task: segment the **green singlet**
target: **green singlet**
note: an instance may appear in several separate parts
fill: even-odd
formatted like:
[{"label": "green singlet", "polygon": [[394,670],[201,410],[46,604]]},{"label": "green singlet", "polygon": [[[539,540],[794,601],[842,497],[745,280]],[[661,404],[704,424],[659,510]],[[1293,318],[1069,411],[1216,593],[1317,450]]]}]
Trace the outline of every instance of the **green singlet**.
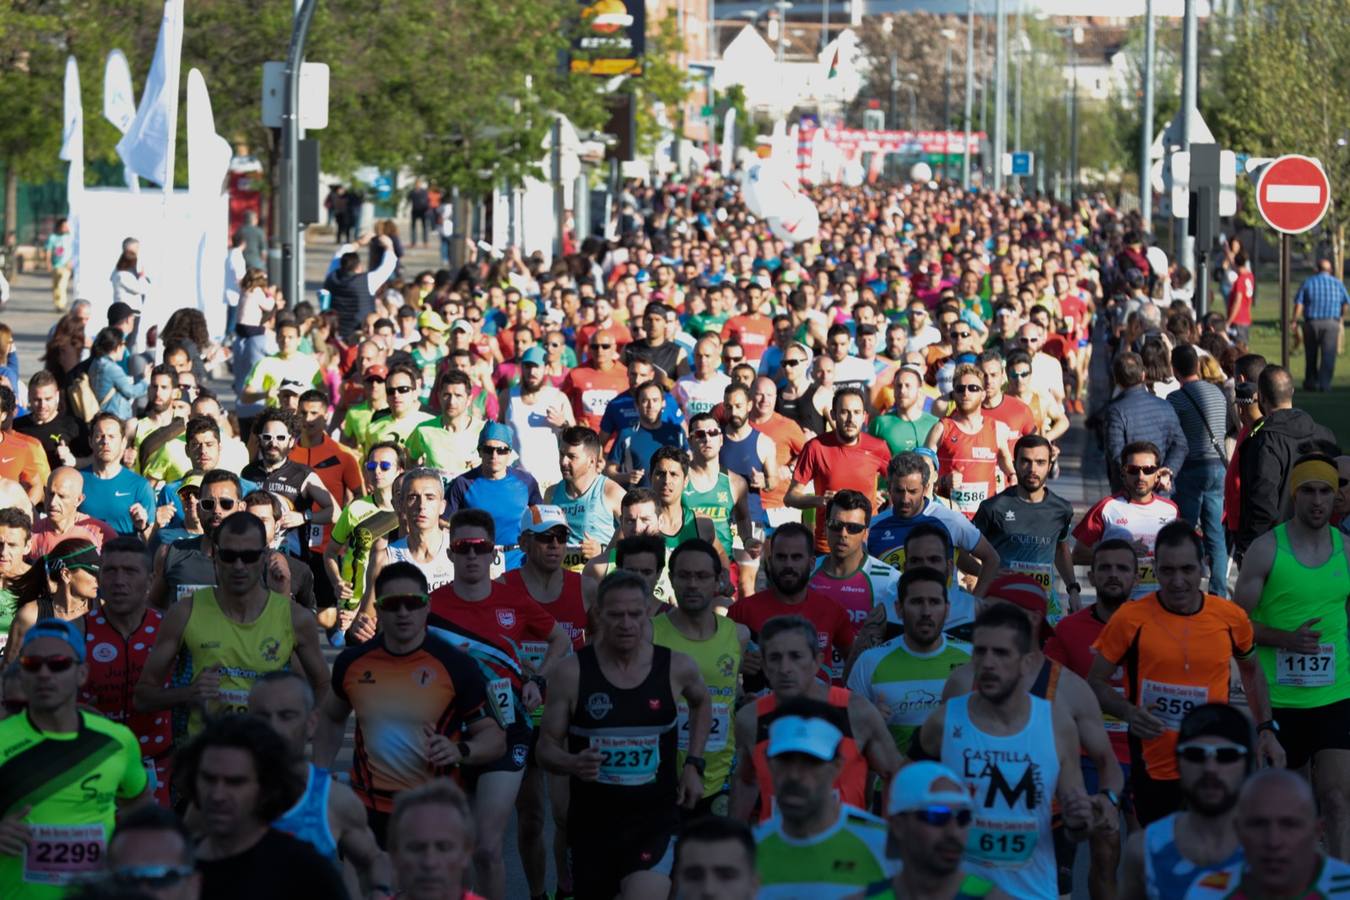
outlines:
[{"label": "green singlet", "polygon": [[[974,900],[988,896],[993,890],[995,886],[992,882],[975,875],[967,875],[962,882],[952,900]],[[888,879],[869,885],[863,897],[869,900],[897,900],[892,881]]]},{"label": "green singlet", "polygon": [[728,559],[732,558],[733,542],[730,517],[735,503],[730,481],[726,472],[719,472],[713,487],[705,491],[694,490],[691,476],[684,489],[682,496],[682,501],[686,511],[707,519],[713,523],[715,535],[725,551]]}]

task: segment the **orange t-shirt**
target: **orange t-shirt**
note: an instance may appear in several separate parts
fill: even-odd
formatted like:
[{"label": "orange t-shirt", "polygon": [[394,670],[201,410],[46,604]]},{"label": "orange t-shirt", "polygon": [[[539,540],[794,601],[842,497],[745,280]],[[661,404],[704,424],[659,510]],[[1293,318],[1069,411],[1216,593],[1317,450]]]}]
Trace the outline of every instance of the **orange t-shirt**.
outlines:
[{"label": "orange t-shirt", "polygon": [[616,365],[606,372],[589,366],[582,366],[571,369],[563,382],[561,389],[571,400],[576,421],[600,432],[599,425],[609,402],[629,388],[626,368]]},{"label": "orange t-shirt", "polygon": [[45,485],[50,473],[50,468],[41,442],[24,434],[11,430],[2,430],[0,434],[0,477],[18,482],[26,488]]},{"label": "orange t-shirt", "polygon": [[[776,462],[779,467],[787,466],[793,459],[801,454],[807,440],[805,433],[797,422],[778,413],[772,413],[769,419],[761,423],[751,423],[754,429],[766,435],[773,441],[776,452]],[[778,487],[771,491],[761,490],[761,500],[765,509],[781,508],[785,506],[784,500],[791,478],[779,480]]]},{"label": "orange t-shirt", "polygon": [[1131,703],[1144,707],[1168,727],[1159,738],[1141,741],[1146,775],[1155,780],[1178,780],[1175,752],[1179,724],[1189,710],[1206,703],[1228,703],[1231,658],[1248,658],[1254,651],[1254,630],[1246,611],[1236,603],[1206,593],[1200,610],[1190,615],[1178,615],[1163,606],[1156,592],[1121,605],[1092,646],[1102,657],[1125,668],[1126,695]]},{"label": "orange t-shirt", "polygon": [[[354,452],[326,435],[318,446],[307,448],[296,445],[289,454],[290,460],[310,467],[333,497],[335,518],[345,504],[344,488],[352,491],[354,496],[361,496],[365,491],[360,462]],[[308,525],[309,532],[306,536],[311,549],[320,550],[325,549],[331,533],[332,522],[321,526]]]}]

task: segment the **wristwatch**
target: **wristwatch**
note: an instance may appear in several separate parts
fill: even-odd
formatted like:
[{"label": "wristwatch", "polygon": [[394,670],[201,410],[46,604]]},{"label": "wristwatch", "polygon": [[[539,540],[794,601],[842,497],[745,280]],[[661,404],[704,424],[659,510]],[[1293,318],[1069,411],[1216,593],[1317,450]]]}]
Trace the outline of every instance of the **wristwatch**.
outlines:
[{"label": "wristwatch", "polygon": [[471,756],[472,749],[469,743],[462,741],[456,744],[456,746],[461,758],[459,763],[462,764]]},{"label": "wristwatch", "polygon": [[547,689],[547,678],[541,674],[537,674],[530,677],[528,680],[537,685],[541,693],[546,693]]},{"label": "wristwatch", "polygon": [[1078,593],[1082,593],[1081,583],[1075,581],[1065,585],[1067,592]]},{"label": "wristwatch", "polygon": [[1099,795],[1104,796],[1114,806],[1119,809],[1121,805],[1121,798],[1112,790],[1104,788],[1099,791]]},{"label": "wristwatch", "polygon": [[706,771],[706,760],[700,756],[690,755],[686,757],[685,765],[692,765],[700,776],[704,775]]},{"label": "wristwatch", "polygon": [[1280,729],[1278,724],[1274,719],[1269,719],[1257,724],[1256,729],[1257,733],[1268,730],[1275,734],[1278,734]]}]

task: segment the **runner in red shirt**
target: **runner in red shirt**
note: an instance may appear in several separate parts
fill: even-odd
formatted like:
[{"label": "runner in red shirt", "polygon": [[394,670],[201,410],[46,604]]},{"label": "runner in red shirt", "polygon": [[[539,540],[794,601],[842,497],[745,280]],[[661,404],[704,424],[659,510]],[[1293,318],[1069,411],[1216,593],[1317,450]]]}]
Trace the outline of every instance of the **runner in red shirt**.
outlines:
[{"label": "runner in red shirt", "polygon": [[495,551],[495,522],[488,512],[473,508],[461,510],[451,518],[450,552],[454,565],[454,580],[432,592],[428,624],[477,661],[488,677],[489,696],[506,730],[506,752],[497,762],[465,768],[466,782],[474,786],[479,851],[474,855],[479,884],[489,886],[490,896],[505,896],[505,873],[502,849],[504,834],[515,806],[531,744],[531,731],[525,719],[542,701],[543,682],[538,676],[527,681],[519,647],[527,641],[547,641],[547,651],[540,667],[544,670],[567,652],[571,644],[566,631],[527,593],[490,581],[490,568]]},{"label": "runner in red shirt", "polygon": [[955,507],[971,520],[980,504],[995,493],[995,481],[1000,467],[1006,477],[1013,473],[1007,426],[995,419],[984,415],[981,408],[985,392],[983,375],[980,369],[970,363],[956,367],[953,379],[952,399],[956,407],[950,417],[939,421],[928,435],[926,445],[937,453],[939,464],[939,492],[951,498]]},{"label": "runner in red shirt", "polygon": [[[857,388],[843,388],[836,391],[832,403],[833,432],[811,439],[801,452],[785,500],[787,507],[816,510],[815,550],[821,553],[828,552],[828,540],[825,532],[824,511],[834,493],[846,489],[856,490],[872,501],[874,514],[877,507],[878,480],[886,471],[891,455],[887,444],[882,440],[865,433],[867,418],[864,395]],[[806,483],[814,483],[814,494],[807,492]]]},{"label": "runner in red shirt", "polygon": [[757,365],[773,338],[774,330],[771,318],[750,305],[753,301],[748,297],[742,303],[743,312],[727,320],[721,331],[721,337],[724,343],[734,337],[744,349],[746,361]]},{"label": "runner in red shirt", "polygon": [[594,362],[571,369],[563,382],[561,389],[571,400],[576,421],[589,427],[599,433],[601,420],[610,401],[629,388],[626,369],[619,364],[618,345],[613,335],[603,331],[593,335],[590,346]]},{"label": "runner in red shirt", "polygon": [[[832,674],[827,667],[838,649],[840,659],[846,659],[857,632],[845,609],[829,597],[807,589],[814,565],[813,539],[810,530],[799,523],[786,523],[777,530],[771,542],[767,567],[769,589],[742,599],[729,608],[728,617],[750,629],[753,649],[747,649],[747,660],[754,656],[754,662],[742,669],[745,692],[753,694],[766,686],[759,672],[757,640],[764,623],[778,616],[795,615],[808,619],[816,627],[822,661],[821,678],[831,678]],[[842,684],[842,670],[833,681]]]}]

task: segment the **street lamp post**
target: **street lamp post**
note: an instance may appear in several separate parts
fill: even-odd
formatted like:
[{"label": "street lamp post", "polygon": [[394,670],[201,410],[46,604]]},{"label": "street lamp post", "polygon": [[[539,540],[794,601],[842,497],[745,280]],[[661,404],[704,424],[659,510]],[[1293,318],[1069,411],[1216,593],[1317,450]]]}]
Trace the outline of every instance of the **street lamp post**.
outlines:
[{"label": "street lamp post", "polygon": [[1152,233],[1152,196],[1150,151],[1152,143],[1154,95],[1154,68],[1156,25],[1153,15],[1153,0],[1146,0],[1146,20],[1143,74],[1143,93],[1141,107],[1142,119],[1139,174],[1141,215],[1146,233]]},{"label": "street lamp post", "polygon": [[829,0],[821,0],[821,9],[822,17],[820,43],[820,49],[823,54],[828,42],[829,19],[830,17]]},{"label": "street lamp post", "polygon": [[965,71],[965,97],[963,123],[964,144],[962,185],[964,190],[969,190],[971,182],[971,158],[972,154],[971,143],[974,79],[974,0],[967,0],[966,66]]},{"label": "street lamp post", "polygon": [[886,38],[889,54],[889,95],[888,128],[897,129],[898,60],[893,37],[894,22],[892,16],[884,16],[882,23],[882,28]]},{"label": "street lamp post", "polygon": [[1007,35],[1006,0],[996,0],[995,11],[995,80],[994,145],[991,153],[993,165],[993,185],[996,192],[1004,189],[1003,159],[1007,148]]},{"label": "street lamp post", "polygon": [[957,35],[954,29],[947,28],[941,31],[942,36],[946,39],[945,64],[944,71],[944,99],[942,129],[944,137],[943,143],[942,180],[949,178],[950,132],[952,122],[951,107],[952,46]]}]

